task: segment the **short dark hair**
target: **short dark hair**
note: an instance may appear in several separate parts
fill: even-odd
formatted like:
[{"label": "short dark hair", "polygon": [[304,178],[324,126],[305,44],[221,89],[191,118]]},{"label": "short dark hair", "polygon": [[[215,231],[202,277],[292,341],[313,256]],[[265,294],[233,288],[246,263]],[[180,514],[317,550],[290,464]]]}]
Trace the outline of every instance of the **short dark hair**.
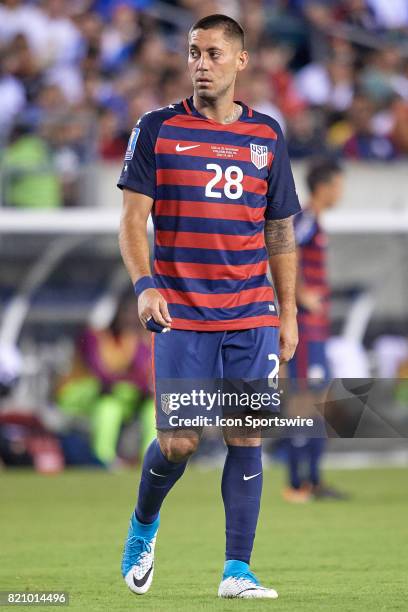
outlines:
[{"label": "short dark hair", "polygon": [[227,37],[238,39],[240,42],[243,49],[245,45],[245,35],[242,26],[235,20],[227,15],[219,14],[212,14],[200,19],[190,28],[189,35],[194,31],[200,29],[206,30],[216,28],[222,28]]},{"label": "short dark hair", "polygon": [[307,184],[311,193],[313,193],[320,184],[329,182],[332,178],[334,176],[343,172],[341,164],[336,159],[330,159],[326,160],[314,160],[308,170],[306,178]]}]

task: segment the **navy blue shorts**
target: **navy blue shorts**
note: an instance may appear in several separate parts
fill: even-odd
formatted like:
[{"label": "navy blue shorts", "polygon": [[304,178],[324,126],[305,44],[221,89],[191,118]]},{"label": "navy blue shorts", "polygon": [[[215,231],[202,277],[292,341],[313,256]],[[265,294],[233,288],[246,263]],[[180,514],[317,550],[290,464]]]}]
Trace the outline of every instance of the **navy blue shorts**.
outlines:
[{"label": "navy blue shorts", "polygon": [[187,388],[190,381],[203,381],[207,386],[213,382],[216,387],[220,381],[275,381],[277,387],[279,364],[279,327],[260,327],[246,330],[211,332],[201,332],[185,330],[172,330],[167,333],[153,333],[153,371],[155,387],[157,423],[160,427],[160,417],[162,410],[161,395],[164,381],[172,380],[173,388],[182,390]]}]

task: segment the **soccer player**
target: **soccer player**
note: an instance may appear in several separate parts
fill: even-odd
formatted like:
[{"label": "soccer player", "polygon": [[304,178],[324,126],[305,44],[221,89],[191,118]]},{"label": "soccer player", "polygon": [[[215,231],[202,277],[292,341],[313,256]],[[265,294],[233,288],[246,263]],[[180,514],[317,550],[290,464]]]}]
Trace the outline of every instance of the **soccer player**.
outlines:
[{"label": "soccer player", "polygon": [[[342,168],[335,159],[315,160],[309,168],[307,175],[307,183],[310,195],[308,203],[300,214],[296,215],[294,226],[298,252],[299,269],[297,288],[299,343],[294,357],[287,366],[291,380],[309,380],[309,391],[301,394],[300,399],[312,406],[322,398],[322,394],[330,379],[330,370],[326,352],[326,345],[329,335],[330,288],[327,276],[327,237],[319,222],[323,212],[334,207],[342,196],[344,184]],[[320,498],[328,497],[345,498],[343,494],[322,484],[320,467],[325,447],[325,439],[317,437],[313,438],[295,437],[286,440],[288,456],[289,485],[284,491],[284,499],[295,503],[308,501],[311,497]]]},{"label": "soccer player", "polygon": [[[292,216],[300,210],[282,131],[276,121],[233,99],[236,76],[248,65],[248,54],[244,47],[244,32],[236,21],[224,15],[211,15],[198,21],[189,32],[188,64],[194,92],[190,98],[144,115],[132,132],[118,185],[124,191],[120,238],[121,253],[137,293],[139,315],[143,325],[170,332],[152,334],[155,383],[161,379],[266,379],[275,364],[292,358],[297,342],[296,301],[295,297],[296,257]],[[218,593],[220,597],[253,598],[277,598],[276,590],[261,586],[249,566],[259,511],[262,485],[261,437],[244,437],[230,428],[224,430],[227,453],[222,479],[222,491],[226,522],[226,559]],[[133,593],[144,594],[152,582],[154,550],[163,500],[184,472],[189,457],[198,447],[200,434],[193,430],[168,432],[158,426],[158,435],[145,454],[136,508],[132,515],[122,561],[122,575]],[[150,269],[146,222],[151,212],[155,228],[154,273]],[[268,259],[280,308],[280,330],[273,289],[267,277]]]}]

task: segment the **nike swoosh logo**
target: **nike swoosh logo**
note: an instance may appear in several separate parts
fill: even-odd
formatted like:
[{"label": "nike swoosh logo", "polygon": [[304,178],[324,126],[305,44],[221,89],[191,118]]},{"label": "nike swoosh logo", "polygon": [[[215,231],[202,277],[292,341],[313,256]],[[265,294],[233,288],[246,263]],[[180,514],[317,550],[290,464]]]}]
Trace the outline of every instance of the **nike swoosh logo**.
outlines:
[{"label": "nike swoosh logo", "polygon": [[243,478],[244,481],[246,481],[254,478],[260,475],[263,472],[259,472],[259,473],[249,476],[244,475]]},{"label": "nike swoosh logo", "polygon": [[150,473],[153,475],[160,477],[166,477],[166,475],[163,475],[156,473],[151,469],[150,468]]},{"label": "nike swoosh logo", "polygon": [[178,152],[182,152],[187,150],[196,148],[200,146],[200,145],[183,146],[183,147],[179,144],[177,144],[176,147],[176,151]]},{"label": "nike swoosh logo", "polygon": [[136,579],[134,575],[133,576],[133,581],[135,586],[139,588],[143,586],[147,581],[151,573],[153,568],[153,563],[151,566],[144,576],[140,579]]}]

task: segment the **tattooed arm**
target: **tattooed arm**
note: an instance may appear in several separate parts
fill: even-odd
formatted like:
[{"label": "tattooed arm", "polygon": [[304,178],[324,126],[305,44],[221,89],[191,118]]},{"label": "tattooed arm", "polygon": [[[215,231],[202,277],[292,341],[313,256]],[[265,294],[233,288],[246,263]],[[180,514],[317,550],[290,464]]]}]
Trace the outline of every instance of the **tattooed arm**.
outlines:
[{"label": "tattooed arm", "polygon": [[290,360],[294,353],[298,342],[298,336],[296,316],[296,287],[297,261],[296,248],[292,217],[282,219],[265,221],[265,242],[268,253],[271,272],[280,308],[280,360],[284,362]]}]

